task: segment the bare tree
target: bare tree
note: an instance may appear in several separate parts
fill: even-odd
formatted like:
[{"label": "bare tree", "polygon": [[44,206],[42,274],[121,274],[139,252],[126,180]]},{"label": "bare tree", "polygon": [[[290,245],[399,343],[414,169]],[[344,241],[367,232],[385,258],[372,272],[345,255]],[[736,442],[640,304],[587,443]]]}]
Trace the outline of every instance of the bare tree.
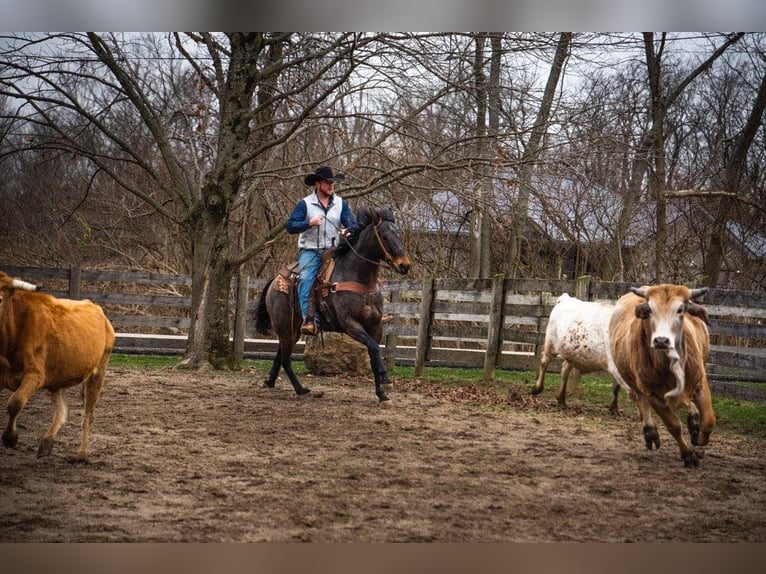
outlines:
[{"label": "bare tree", "polygon": [[[231,217],[252,192],[243,182],[246,171],[278,170],[268,160],[270,152],[295,134],[348,78],[358,64],[354,56],[374,39],[348,33],[315,37],[287,34],[195,34],[170,36],[166,50],[175,49],[167,68],[160,68],[155,60],[146,65],[147,48],[157,38],[90,34],[14,37],[3,54],[2,92],[9,97],[24,101],[29,110],[27,121],[52,127],[58,137],[45,145],[78,152],[169,221],[184,230],[190,246],[193,283],[190,338],[183,362],[194,367],[210,364],[217,368],[235,366],[229,335],[229,289],[236,269],[282,230],[279,225],[258,237],[243,249],[237,249]],[[186,105],[176,99],[177,112],[162,107],[169,102],[166,92],[179,82],[177,61],[184,61],[197,81],[197,96]],[[151,143],[153,154],[137,146],[130,132],[119,128],[119,116],[130,118],[130,127]],[[126,164],[147,174],[151,186],[139,187],[117,167]],[[295,95],[311,93],[301,102]]]},{"label": "bare tree", "polygon": [[665,276],[667,235],[665,186],[666,188],[666,167],[664,121],[669,108],[692,81],[710,68],[717,59],[731,46],[740,40],[745,35],[741,33],[730,36],[712,55],[673,85],[668,87],[663,83],[662,63],[666,42],[666,33],[662,34],[656,48],[654,33],[648,32],[644,34],[645,53],[651,100],[651,126],[642,142],[652,154],[654,168],[649,180],[650,186],[657,203],[656,217],[657,223],[655,241],[655,278],[661,281]]},{"label": "bare tree", "polygon": [[726,241],[726,226],[729,220],[729,216],[740,194],[741,184],[747,161],[748,151],[753,142],[757,132],[760,128],[766,107],[766,71],[762,76],[759,88],[746,122],[745,126],[735,139],[732,152],[725,165],[723,181],[723,188],[727,194],[716,199],[715,213],[713,223],[709,233],[709,240],[706,259],[703,274],[705,284],[713,287],[718,286],[722,262],[724,257]]},{"label": "bare tree", "polygon": [[527,233],[527,214],[529,202],[529,197],[532,192],[532,177],[543,143],[543,139],[547,129],[553,101],[565,63],[568,57],[573,33],[560,33],[558,42],[537,116],[525,147],[518,179],[518,199],[515,206],[515,214],[510,224],[511,228],[511,241],[508,252],[508,274],[513,277],[518,276],[521,266],[521,250],[522,240]]}]

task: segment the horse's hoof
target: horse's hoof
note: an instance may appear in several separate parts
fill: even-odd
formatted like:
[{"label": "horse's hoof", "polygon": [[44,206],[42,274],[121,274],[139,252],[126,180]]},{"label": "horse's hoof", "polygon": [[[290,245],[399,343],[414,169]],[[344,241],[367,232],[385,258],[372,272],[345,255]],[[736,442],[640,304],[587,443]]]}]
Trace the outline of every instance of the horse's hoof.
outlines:
[{"label": "horse's hoof", "polygon": [[385,408],[387,409],[392,407],[393,403],[393,401],[391,401],[389,397],[384,397],[386,398],[379,398],[379,402],[378,404],[380,408]]},{"label": "horse's hoof", "polygon": [[275,388],[275,382],[266,380],[268,381],[266,381],[263,382],[263,388],[267,388],[271,389]]},{"label": "horse's hoof", "polygon": [[379,386],[379,389],[383,394],[394,391],[394,387],[393,383],[389,382],[390,383],[384,383]]}]

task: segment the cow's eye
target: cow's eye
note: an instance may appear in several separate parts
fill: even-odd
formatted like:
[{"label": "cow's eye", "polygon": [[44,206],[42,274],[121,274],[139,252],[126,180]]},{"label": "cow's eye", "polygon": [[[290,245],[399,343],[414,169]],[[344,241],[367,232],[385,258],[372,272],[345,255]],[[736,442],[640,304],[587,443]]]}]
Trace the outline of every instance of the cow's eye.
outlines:
[{"label": "cow's eye", "polygon": [[679,306],[677,310],[677,314],[680,315],[684,313],[684,306],[682,305],[680,306]]}]

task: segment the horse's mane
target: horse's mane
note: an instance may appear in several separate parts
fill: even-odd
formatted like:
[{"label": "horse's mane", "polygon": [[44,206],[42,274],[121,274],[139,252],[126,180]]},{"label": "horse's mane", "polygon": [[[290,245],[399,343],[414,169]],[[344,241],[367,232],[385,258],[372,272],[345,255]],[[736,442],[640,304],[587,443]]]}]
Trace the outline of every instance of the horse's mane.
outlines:
[{"label": "horse's mane", "polygon": [[337,258],[351,251],[351,247],[355,247],[362,233],[369,225],[374,223],[380,219],[395,223],[395,217],[391,208],[386,207],[374,208],[365,205],[358,207],[356,217],[359,228],[350,238],[343,239],[335,249],[333,257]]}]

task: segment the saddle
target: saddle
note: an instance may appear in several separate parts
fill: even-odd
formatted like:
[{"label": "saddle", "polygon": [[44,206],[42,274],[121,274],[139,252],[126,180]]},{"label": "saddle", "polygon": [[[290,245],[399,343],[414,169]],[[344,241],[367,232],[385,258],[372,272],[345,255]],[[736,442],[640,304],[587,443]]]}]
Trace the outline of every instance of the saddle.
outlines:
[{"label": "saddle", "polygon": [[[330,293],[340,291],[351,291],[364,296],[374,296],[377,292],[377,284],[371,286],[353,281],[330,282],[336,261],[335,257],[336,247],[322,253],[322,262],[316,276],[311,292],[309,304],[315,311],[319,320],[320,330],[337,330],[335,317],[326,300]],[[299,279],[298,262],[293,262],[279,270],[275,279],[275,289],[291,296],[295,295]]]}]

